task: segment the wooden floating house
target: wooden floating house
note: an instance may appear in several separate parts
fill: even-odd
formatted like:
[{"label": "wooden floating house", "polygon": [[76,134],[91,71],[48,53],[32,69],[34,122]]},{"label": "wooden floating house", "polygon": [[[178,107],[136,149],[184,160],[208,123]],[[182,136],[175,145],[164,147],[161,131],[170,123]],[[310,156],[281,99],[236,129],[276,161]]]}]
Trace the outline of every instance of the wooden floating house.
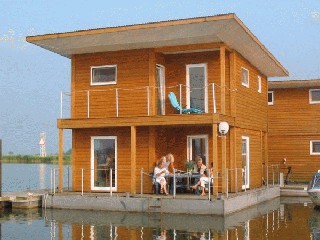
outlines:
[{"label": "wooden floating house", "polygon": [[269,152],[269,165],[280,165],[281,171],[286,175],[288,172],[288,168],[291,168],[291,176],[289,175],[288,181],[302,181],[306,182],[310,180],[314,173],[318,171],[319,167],[320,143],[320,79],[302,80],[278,81],[273,81],[269,82],[268,105],[268,124],[269,136],[268,140]]},{"label": "wooden floating house", "polygon": [[[67,117],[63,112],[57,122],[59,133],[59,187],[62,191],[63,183],[62,165],[63,163],[64,129],[72,129],[72,191],[97,192],[128,192],[132,194],[141,192],[141,171],[148,173],[152,172],[156,161],[169,152],[175,156],[174,168],[186,171],[186,163],[195,159],[199,154],[207,166],[213,166],[215,180],[213,194],[239,191],[261,187],[266,174],[264,166],[268,165],[268,77],[287,76],[288,72],[279,62],[235,14],[226,14],[213,16],[113,27],[50,34],[27,37],[26,41],[71,59],[71,111]],[[181,108],[186,109],[200,109],[200,113],[194,113],[173,108],[168,97],[170,92],[174,93]],[[151,194],[152,188],[150,179],[144,177],[143,192]],[[229,131],[221,134],[218,127],[221,123],[229,125]]]}]

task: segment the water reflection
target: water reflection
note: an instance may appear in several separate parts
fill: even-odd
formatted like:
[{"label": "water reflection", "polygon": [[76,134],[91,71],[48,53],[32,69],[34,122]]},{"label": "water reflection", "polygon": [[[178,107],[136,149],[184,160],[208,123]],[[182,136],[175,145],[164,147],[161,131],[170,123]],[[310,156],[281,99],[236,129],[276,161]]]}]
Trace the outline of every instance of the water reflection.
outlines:
[{"label": "water reflection", "polygon": [[[35,239],[28,233],[37,231],[41,239],[168,239],[220,239],[308,239],[319,239],[320,216],[320,212],[313,210],[313,205],[310,203],[306,204],[300,203],[288,203],[278,198],[269,202],[255,206],[244,211],[238,212],[225,217],[219,216],[204,216],[149,213],[150,214],[115,212],[51,209],[43,210],[42,209],[4,211],[0,213],[0,220],[3,239],[17,239]],[[12,238],[12,236],[21,236],[17,238]]]}]

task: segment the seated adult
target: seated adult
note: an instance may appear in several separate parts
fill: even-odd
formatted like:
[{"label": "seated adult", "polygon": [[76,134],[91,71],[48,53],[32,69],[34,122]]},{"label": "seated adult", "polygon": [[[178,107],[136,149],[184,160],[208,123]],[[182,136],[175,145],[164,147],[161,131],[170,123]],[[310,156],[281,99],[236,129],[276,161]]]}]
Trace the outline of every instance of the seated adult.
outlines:
[{"label": "seated adult", "polygon": [[194,167],[192,171],[192,174],[198,174],[199,176],[198,178],[194,178],[196,179],[193,181],[197,183],[200,179],[202,177],[206,177],[206,169],[207,169],[206,165],[203,164],[202,159],[200,156],[197,156],[196,159],[196,165],[195,163]]},{"label": "seated adult", "polygon": [[192,173],[196,173],[202,176],[205,176],[205,172],[207,168],[204,164],[203,165],[202,158],[199,156],[197,156],[196,159],[196,164],[195,164],[193,169],[192,172]]},{"label": "seated adult", "polygon": [[166,195],[168,195],[167,189],[166,187],[167,183],[165,177],[165,175],[169,173],[169,171],[165,168],[165,164],[164,157],[162,157],[157,163],[157,164],[154,170],[154,175],[156,179],[156,182],[160,184],[160,193],[162,193]]},{"label": "seated adult", "polygon": [[192,189],[196,190],[199,185],[200,185],[201,189],[202,193],[201,191],[201,196],[205,196],[206,195],[205,192],[205,184],[208,184],[210,180],[210,176],[213,176],[213,168],[212,169],[211,167],[208,175],[206,170],[204,176],[202,176],[198,182],[193,186],[192,185]]}]

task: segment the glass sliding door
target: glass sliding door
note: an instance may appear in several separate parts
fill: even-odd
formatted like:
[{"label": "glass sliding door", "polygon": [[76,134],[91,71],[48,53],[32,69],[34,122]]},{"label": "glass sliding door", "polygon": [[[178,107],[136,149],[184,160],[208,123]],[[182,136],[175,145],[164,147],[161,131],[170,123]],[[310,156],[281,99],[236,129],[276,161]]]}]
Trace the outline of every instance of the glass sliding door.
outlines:
[{"label": "glass sliding door", "polygon": [[187,84],[186,95],[186,100],[187,100],[186,104],[188,108],[197,108],[202,110],[207,113],[208,109],[207,84],[207,64],[189,64],[191,65],[187,65],[187,74],[186,79],[187,77],[186,86]]},{"label": "glass sliding door", "polygon": [[109,190],[112,186],[112,190],[117,191],[117,136],[100,136],[98,137],[91,137],[91,190]]},{"label": "glass sliding door", "polygon": [[202,158],[204,164],[208,167],[207,162],[208,164],[208,136],[206,135],[195,135],[193,136],[189,136],[187,137],[188,145],[188,160],[192,160],[195,161],[195,159],[198,155],[199,156]]},{"label": "glass sliding door", "polygon": [[165,113],[165,68],[161,65],[157,65],[156,68],[156,76],[158,93],[157,96],[157,114],[160,115],[164,115]]},{"label": "glass sliding door", "polygon": [[249,188],[249,184],[250,178],[249,179],[250,173],[250,164],[249,145],[249,137],[243,136],[242,139],[242,189],[247,189]]}]

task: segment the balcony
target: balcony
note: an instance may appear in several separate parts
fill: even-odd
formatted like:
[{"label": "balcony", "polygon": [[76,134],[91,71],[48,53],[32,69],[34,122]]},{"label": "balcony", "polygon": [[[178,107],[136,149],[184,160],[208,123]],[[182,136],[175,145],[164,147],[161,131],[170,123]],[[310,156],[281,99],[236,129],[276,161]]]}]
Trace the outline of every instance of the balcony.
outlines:
[{"label": "balcony", "polygon": [[189,88],[182,84],[164,88],[160,88],[147,86],[143,87],[123,88],[111,88],[100,90],[88,90],[76,91],[72,93],[62,92],[61,93],[60,119],[85,119],[108,118],[131,117],[152,116],[175,115],[184,115],[182,110],[178,111],[171,105],[168,96],[168,92],[173,92],[176,96],[179,105],[185,108],[195,108],[200,109],[204,112],[199,114],[215,114],[220,113],[221,91],[221,87],[215,84],[210,84],[203,88]]}]

